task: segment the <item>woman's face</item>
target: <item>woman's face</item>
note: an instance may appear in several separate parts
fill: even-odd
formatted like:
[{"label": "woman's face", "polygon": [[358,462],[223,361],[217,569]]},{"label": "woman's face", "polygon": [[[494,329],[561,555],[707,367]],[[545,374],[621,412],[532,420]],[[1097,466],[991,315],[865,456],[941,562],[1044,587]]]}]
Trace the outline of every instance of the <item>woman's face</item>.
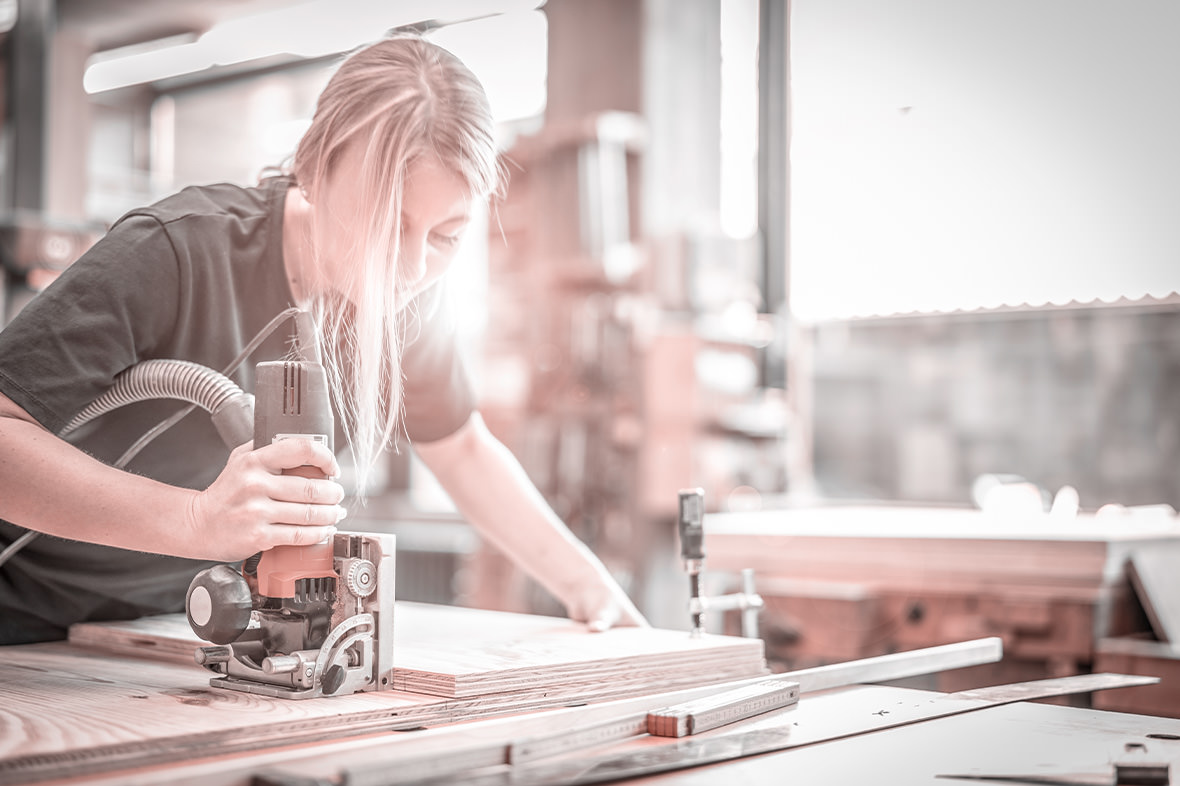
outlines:
[{"label": "woman's face", "polygon": [[[412,162],[407,170],[402,203],[400,248],[397,263],[397,281],[396,306],[399,311],[442,276],[456,255],[461,239],[472,218],[473,204],[469,189],[463,179],[442,164],[438,159],[428,156]],[[361,182],[361,152],[350,150],[342,156],[328,182],[326,192],[314,201],[325,208],[321,217],[323,258],[331,274],[343,265],[358,265],[359,243],[355,242],[366,230],[364,224],[368,206],[361,203],[366,198],[357,184]],[[336,281],[349,279],[333,276]]]}]

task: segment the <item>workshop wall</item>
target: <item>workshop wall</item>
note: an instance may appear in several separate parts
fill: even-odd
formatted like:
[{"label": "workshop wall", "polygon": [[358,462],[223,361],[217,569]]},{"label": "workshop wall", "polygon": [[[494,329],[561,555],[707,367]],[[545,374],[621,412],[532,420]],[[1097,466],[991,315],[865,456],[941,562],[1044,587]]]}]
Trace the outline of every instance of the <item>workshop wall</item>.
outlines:
[{"label": "workshop wall", "polygon": [[971,481],[981,473],[1015,473],[1053,492],[1067,484],[1079,489],[1082,509],[1093,510],[1107,503],[1180,505],[1180,313],[1173,307],[1099,306],[967,313],[829,322],[813,327],[815,475],[824,493],[830,496],[947,503],[970,503]]}]

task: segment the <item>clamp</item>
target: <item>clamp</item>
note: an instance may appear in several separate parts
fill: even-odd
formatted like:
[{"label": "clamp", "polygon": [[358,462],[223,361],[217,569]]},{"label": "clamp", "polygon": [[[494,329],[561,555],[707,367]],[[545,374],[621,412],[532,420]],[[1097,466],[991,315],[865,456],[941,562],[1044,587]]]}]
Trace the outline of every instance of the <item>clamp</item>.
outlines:
[{"label": "clamp", "polygon": [[758,616],[764,604],[762,597],[755,591],[753,569],[741,570],[741,591],[710,597],[703,594],[701,587],[701,578],[705,565],[704,536],[704,492],[701,488],[684,489],[679,492],[679,534],[682,560],[690,581],[690,596],[688,605],[692,624],[691,635],[695,637],[704,634],[704,615],[707,610],[718,611],[740,610],[742,635],[751,638],[758,637]]}]

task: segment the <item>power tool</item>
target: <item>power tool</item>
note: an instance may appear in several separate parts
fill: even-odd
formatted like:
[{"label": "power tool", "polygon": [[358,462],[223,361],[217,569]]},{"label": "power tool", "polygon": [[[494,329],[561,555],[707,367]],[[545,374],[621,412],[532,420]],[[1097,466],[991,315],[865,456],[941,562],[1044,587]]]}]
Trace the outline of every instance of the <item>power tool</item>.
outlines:
[{"label": "power tool", "polygon": [[[395,539],[392,534],[337,533],[331,541],[304,547],[277,547],[250,558],[239,570],[224,564],[202,571],[192,580],[186,598],[186,613],[194,632],[214,645],[198,649],[195,660],[218,674],[210,685],[279,697],[303,698],[392,688]],[[119,374],[111,388],[81,411],[58,434],[63,437],[99,417],[128,404],[154,399],[178,399],[190,403],[143,435],[113,465],[123,468],[144,446],[196,407],[206,410],[227,447],[232,449],[251,437],[256,448],[286,438],[306,438],[333,446],[334,422],[313,320],[307,312],[293,307],[277,315],[222,372],[186,360],[148,359]],[[293,360],[258,363],[256,396],[246,393],[228,377],[273,329],[293,317],[297,328]],[[0,553],[1,565],[39,534],[31,530]],[[287,473],[323,477],[317,468],[303,466]]]},{"label": "power tool", "polygon": [[[395,540],[393,534],[337,533],[328,541],[309,546],[278,546],[245,560],[240,569],[227,565],[214,566],[194,576],[186,597],[186,614],[193,630],[212,645],[199,648],[195,660],[219,675],[210,680],[211,686],[294,699],[392,689]],[[315,350],[294,360],[261,362],[257,366],[253,422],[255,448],[286,438],[310,439],[333,447],[334,424],[324,369]],[[325,477],[317,468],[306,466],[284,472],[308,477]]]}]

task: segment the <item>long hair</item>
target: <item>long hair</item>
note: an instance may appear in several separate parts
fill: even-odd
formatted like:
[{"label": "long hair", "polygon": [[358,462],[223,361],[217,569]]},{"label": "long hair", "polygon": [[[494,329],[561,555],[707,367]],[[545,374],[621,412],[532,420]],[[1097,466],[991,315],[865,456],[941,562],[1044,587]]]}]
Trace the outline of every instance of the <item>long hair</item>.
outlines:
[{"label": "long hair", "polygon": [[[315,295],[311,307],[323,334],[324,357],[332,396],[341,416],[356,466],[358,495],[364,494],[372,467],[384,449],[397,446],[404,431],[401,359],[415,307],[397,308],[397,293],[409,291],[398,264],[401,240],[400,221],[407,168],[418,158],[432,155],[465,181],[474,200],[481,201],[501,191],[504,173],[497,154],[492,115],[483,87],[471,71],[451,53],[416,36],[399,35],[368,45],[345,58],[320,95],[313,118],[294,155],[292,173],[311,201],[314,238],[316,194],[347,146],[361,145],[363,161],[357,187],[367,214],[358,217],[365,234],[352,239],[355,264],[334,282],[336,291],[355,293],[352,301],[329,294]],[[317,243],[315,264],[323,271]]]}]

